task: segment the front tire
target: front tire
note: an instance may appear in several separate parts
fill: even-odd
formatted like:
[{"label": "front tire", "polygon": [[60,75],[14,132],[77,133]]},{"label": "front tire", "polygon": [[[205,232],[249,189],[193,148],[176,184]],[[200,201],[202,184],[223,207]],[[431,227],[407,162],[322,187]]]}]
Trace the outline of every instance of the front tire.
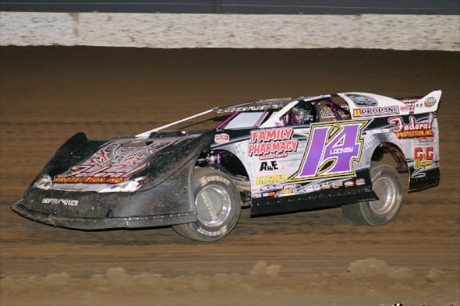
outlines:
[{"label": "front tire", "polygon": [[240,195],[235,185],[229,176],[222,172],[209,168],[196,168],[193,174],[193,180],[194,196],[197,213],[197,222],[183,224],[172,226],[176,232],[184,237],[198,241],[216,241],[228,235],[235,227],[239,219],[241,211],[241,202]]},{"label": "front tire", "polygon": [[396,218],[402,206],[403,189],[399,173],[392,167],[383,163],[371,162],[370,176],[373,184],[373,188],[379,199],[374,201],[365,201],[342,206],[343,213],[352,221],[357,224],[360,224],[376,226],[386,225]]}]

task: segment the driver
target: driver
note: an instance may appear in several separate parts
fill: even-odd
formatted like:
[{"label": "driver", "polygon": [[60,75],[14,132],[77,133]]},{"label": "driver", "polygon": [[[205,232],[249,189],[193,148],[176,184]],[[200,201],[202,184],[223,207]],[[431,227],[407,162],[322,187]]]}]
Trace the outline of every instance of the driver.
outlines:
[{"label": "driver", "polygon": [[301,107],[297,107],[293,108],[294,113],[297,120],[299,124],[304,124],[309,123],[311,122],[313,118],[312,117],[311,110],[306,109],[304,106],[299,106]]}]

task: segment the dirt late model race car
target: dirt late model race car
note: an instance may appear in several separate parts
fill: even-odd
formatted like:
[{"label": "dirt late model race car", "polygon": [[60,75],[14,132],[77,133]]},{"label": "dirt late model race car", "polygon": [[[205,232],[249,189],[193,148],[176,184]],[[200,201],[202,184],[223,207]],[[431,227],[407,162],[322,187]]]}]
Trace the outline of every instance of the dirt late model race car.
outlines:
[{"label": "dirt late model race car", "polygon": [[[182,236],[199,241],[215,241],[230,233],[239,220],[241,209],[246,207],[251,210],[251,216],[257,216],[341,206],[345,215],[357,224],[383,225],[392,221],[401,209],[403,188],[399,172],[407,172],[409,179],[408,190],[414,191],[438,185],[440,181],[438,121],[436,116],[442,91],[434,91],[423,97],[392,98],[371,93],[351,92],[324,95],[254,101],[226,107],[218,107],[131,137],[88,140],[84,133],[78,133],[65,142],[26,190],[22,199],[12,206],[13,210],[24,217],[54,226],[86,230],[171,226]],[[216,127],[211,129],[190,129],[196,118],[211,115],[221,120]],[[166,130],[172,125],[188,124],[186,129]],[[390,156],[391,165],[380,162],[384,156]]]}]

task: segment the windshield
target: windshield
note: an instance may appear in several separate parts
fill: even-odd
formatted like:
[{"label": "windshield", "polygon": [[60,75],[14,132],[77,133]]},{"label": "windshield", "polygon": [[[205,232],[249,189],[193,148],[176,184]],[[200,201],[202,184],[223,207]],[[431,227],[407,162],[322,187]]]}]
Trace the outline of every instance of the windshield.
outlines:
[{"label": "windshield", "polygon": [[261,117],[265,112],[261,111],[258,111],[254,112],[243,112],[239,113],[228,121],[227,123],[222,124],[219,128],[231,129],[250,128],[254,127],[258,122]]},{"label": "windshield", "polygon": [[[266,123],[276,117],[279,112],[271,110],[262,111],[246,112],[237,113],[233,116],[230,116],[227,120],[217,127],[217,129],[240,129],[260,127],[262,124]],[[275,119],[279,120],[280,118]]]}]

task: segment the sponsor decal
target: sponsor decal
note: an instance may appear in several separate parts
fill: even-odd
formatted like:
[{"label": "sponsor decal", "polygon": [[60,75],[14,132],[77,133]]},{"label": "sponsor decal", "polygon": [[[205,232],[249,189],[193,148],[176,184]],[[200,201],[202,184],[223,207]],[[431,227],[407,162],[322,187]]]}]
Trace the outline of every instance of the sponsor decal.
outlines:
[{"label": "sponsor decal", "polygon": [[424,106],[427,107],[431,107],[436,104],[436,98],[434,97],[431,97],[427,98],[424,102]]},{"label": "sponsor decal", "polygon": [[282,154],[271,155],[267,155],[259,156],[259,159],[262,160],[278,159],[282,158],[286,158],[288,155],[288,153],[280,153]]},{"label": "sponsor decal", "polygon": [[[401,106],[401,111],[407,111],[408,109],[409,113],[413,114],[415,111],[416,103],[414,102],[403,102],[406,104],[403,106]],[[406,108],[407,106],[407,110]]]},{"label": "sponsor decal", "polygon": [[272,191],[274,192],[263,193],[262,196],[263,197],[275,197],[276,193],[277,192]]},{"label": "sponsor decal", "polygon": [[345,187],[351,187],[355,186],[355,182],[352,180],[348,180],[350,181],[346,181],[344,184]]},{"label": "sponsor decal", "polygon": [[377,107],[363,108],[353,109],[353,117],[368,117],[384,115],[390,115],[399,114],[399,107],[396,105],[392,106],[387,106]]},{"label": "sponsor decal", "polygon": [[269,173],[273,174],[283,172],[284,170],[284,166],[279,166],[277,161],[273,160],[271,161],[264,161],[260,163],[259,172],[259,173],[263,174],[264,172],[265,174]]},{"label": "sponsor decal", "polygon": [[228,134],[224,133],[220,134],[216,134],[214,138],[214,142],[218,144],[221,144],[226,143],[230,140],[230,136]]},{"label": "sponsor decal", "polygon": [[272,156],[276,156],[290,152],[293,152],[297,150],[298,142],[297,140],[291,139],[293,135],[293,128],[277,128],[275,129],[259,130],[251,131],[251,142],[248,146],[248,156],[258,156],[262,157],[267,155]]},{"label": "sponsor decal", "polygon": [[401,111],[405,112],[408,110],[410,114],[412,114],[414,113],[416,108],[419,108],[423,106],[423,103],[419,101],[421,100],[418,98],[409,98],[405,99],[399,100],[406,105],[400,107]]},{"label": "sponsor decal", "polygon": [[428,147],[418,147],[414,148],[414,168],[425,168],[434,164],[434,147],[430,146],[426,146]]},{"label": "sponsor decal", "polygon": [[407,105],[402,105],[404,106],[400,106],[400,110],[403,112],[405,112],[409,111],[409,106]]},{"label": "sponsor decal", "polygon": [[330,124],[322,124],[312,125],[310,135],[302,161],[298,170],[294,175],[289,178],[290,181],[305,180],[329,177],[332,177],[355,174],[353,166],[353,162],[360,160],[363,147],[363,141],[361,138],[362,131],[369,121],[365,120],[360,121],[342,122]]},{"label": "sponsor decal", "polygon": [[343,186],[343,182],[335,182],[331,183],[332,188],[339,188]]},{"label": "sponsor decal", "polygon": [[357,107],[368,106],[377,106],[378,104],[377,100],[371,97],[357,94],[346,94],[347,97],[350,98]]},{"label": "sponsor decal", "polygon": [[218,113],[229,112],[233,113],[236,112],[259,111],[263,111],[267,109],[278,109],[283,107],[284,105],[281,103],[274,103],[277,102],[283,102],[278,100],[273,102],[265,101],[260,101],[263,102],[268,102],[270,103],[257,105],[257,104],[242,106],[234,106],[226,108],[222,110],[219,110]]},{"label": "sponsor decal", "polygon": [[47,190],[51,188],[52,186],[52,181],[51,177],[47,174],[46,174],[42,176],[38,181],[34,183],[34,187],[37,188],[44,189],[42,190]]},{"label": "sponsor decal", "polygon": [[285,182],[287,178],[287,175],[285,174],[281,174],[277,175],[273,175],[267,176],[256,177],[256,185],[261,185],[274,184],[282,182]]},{"label": "sponsor decal", "polygon": [[417,98],[403,98],[405,99],[400,99],[399,101],[406,104],[409,103],[415,103],[419,101],[421,99]]},{"label": "sponsor decal", "polygon": [[355,182],[357,186],[360,186],[365,184],[365,179],[363,178],[359,178],[361,179],[356,179],[356,180]]},{"label": "sponsor decal", "polygon": [[277,161],[271,161],[270,164],[267,162],[262,162],[260,165],[259,171],[271,171],[280,169],[278,167]]},{"label": "sponsor decal", "polygon": [[81,163],[70,167],[67,171],[62,174],[55,176],[53,183],[74,183],[97,184],[119,184],[128,180],[133,174],[141,171],[148,167],[149,163],[147,160],[156,152],[164,148],[173,144],[176,140],[166,140],[164,141],[154,141],[152,144],[144,146],[127,146],[115,141],[106,144],[89,158]]},{"label": "sponsor decal", "polygon": [[279,192],[280,195],[286,195],[294,193],[292,192],[294,191],[290,188],[286,188],[288,189],[284,189]]},{"label": "sponsor decal", "polygon": [[53,204],[58,205],[56,204],[61,204],[65,206],[77,206],[79,201],[77,200],[66,199],[58,198],[43,198],[42,201],[43,204]]},{"label": "sponsor decal", "polygon": [[275,184],[271,185],[267,185],[260,188],[259,191],[262,192],[278,191],[283,189],[284,187],[283,185],[279,184]]},{"label": "sponsor decal", "polygon": [[388,119],[388,124],[395,126],[391,131],[396,134],[397,137],[401,139],[409,138],[428,137],[433,137],[434,133],[432,129],[432,125],[434,117],[431,112],[427,121],[417,122],[415,117],[409,115],[409,123],[405,123],[401,117],[392,117]]},{"label": "sponsor decal", "polygon": [[98,193],[117,192],[133,192],[139,189],[142,185],[144,183],[148,180],[147,177],[143,176],[144,177],[139,177],[121,184],[117,184],[109,185],[110,186],[97,191]]},{"label": "sponsor decal", "polygon": [[[142,170],[141,168],[131,173],[126,173],[126,177],[110,177],[110,175],[122,175],[118,173],[108,173],[104,174],[109,176],[107,177],[99,177],[86,175],[81,177],[70,177],[60,176],[56,177],[53,181],[55,183],[74,183],[97,184],[118,184],[124,182],[127,177],[136,172]],[[71,170],[78,170],[75,167]]]},{"label": "sponsor decal", "polygon": [[422,137],[418,138],[418,141],[421,143],[433,143],[435,141],[433,136],[429,136],[431,137]]},{"label": "sponsor decal", "polygon": [[303,190],[305,193],[309,193],[317,191],[320,191],[321,189],[321,185],[317,184],[313,185],[309,185],[303,186]]}]

